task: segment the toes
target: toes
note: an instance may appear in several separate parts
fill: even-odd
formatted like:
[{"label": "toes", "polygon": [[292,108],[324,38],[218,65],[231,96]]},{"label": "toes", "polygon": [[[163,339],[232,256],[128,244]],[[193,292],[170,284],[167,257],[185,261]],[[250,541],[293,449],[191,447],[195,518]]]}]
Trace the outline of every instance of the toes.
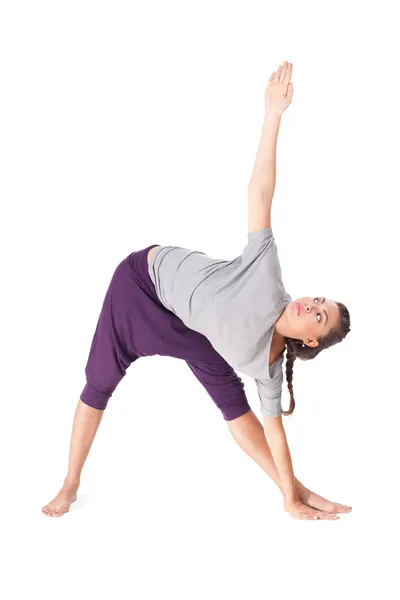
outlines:
[{"label": "toes", "polygon": [[42,508],[43,515],[44,514],[47,516],[52,516],[56,517],[61,516],[65,513],[69,511],[69,505],[60,505],[56,506],[46,505]]},{"label": "toes", "polygon": [[54,514],[57,510],[55,507],[48,507],[48,508],[45,513],[48,516],[53,516]]}]

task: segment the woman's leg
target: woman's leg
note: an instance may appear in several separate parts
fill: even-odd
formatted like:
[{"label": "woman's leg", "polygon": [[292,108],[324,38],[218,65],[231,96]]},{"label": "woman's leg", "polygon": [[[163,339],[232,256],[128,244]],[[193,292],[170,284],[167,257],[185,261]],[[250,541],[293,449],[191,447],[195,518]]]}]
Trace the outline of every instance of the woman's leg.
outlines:
[{"label": "woman's leg", "polygon": [[86,384],[80,395],[74,418],[70,448],[68,471],[61,489],[57,496],[41,510],[48,516],[60,516],[69,510],[71,503],[75,500],[80,481],[81,472],[109,399],[124,376],[130,364],[139,358],[132,348],[126,346],[133,335],[129,328],[131,324],[136,327],[137,319],[130,316],[135,305],[131,290],[132,286],[128,264],[124,260],[115,271],[105,297],[92,341],[85,371],[86,377]]},{"label": "woman's leg", "polygon": [[76,500],[76,496],[80,483],[80,478],[82,470],[103,415],[105,410],[100,410],[87,405],[79,399],[74,418],[70,446],[68,471],[61,489],[55,498],[48,504],[42,508],[42,512],[48,516],[61,516],[68,511],[72,502]]}]

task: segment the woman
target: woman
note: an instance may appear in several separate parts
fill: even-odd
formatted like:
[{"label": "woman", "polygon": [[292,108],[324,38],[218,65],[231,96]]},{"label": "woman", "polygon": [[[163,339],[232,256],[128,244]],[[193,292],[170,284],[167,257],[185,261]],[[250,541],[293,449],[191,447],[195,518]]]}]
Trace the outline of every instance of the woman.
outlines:
[{"label": "woman", "polygon": [[[74,419],[67,475],[59,494],[41,510],[48,516],[62,516],[76,498],[82,469],[109,399],[131,364],[141,356],[166,355],[184,360],[219,408],[235,441],[272,479],[282,492],[284,508],[291,516],[301,519],[337,519],[337,513],[349,512],[351,507],[331,502],[312,492],[295,478],[281,415],[291,415],[295,405],[292,384],[293,361],[297,357],[305,361],[314,358],[323,350],[341,341],[350,330],[349,313],[344,305],[324,297],[302,297],[294,302],[283,286],[279,261],[271,226],[271,206],[275,185],[276,145],[281,116],[292,100],[292,64],[285,61],[270,77],[265,94],[265,116],[262,134],[248,191],[248,242],[241,255],[231,260],[214,259],[201,252],[174,246],[153,245],[130,254],[116,268],[106,294],[93,339],[85,372],[87,381],[79,400]],[[263,417],[262,426],[247,402],[243,383],[234,368],[255,379]],[[284,412],[281,405],[283,353],[286,349],[286,375],[290,396],[290,410]]]}]

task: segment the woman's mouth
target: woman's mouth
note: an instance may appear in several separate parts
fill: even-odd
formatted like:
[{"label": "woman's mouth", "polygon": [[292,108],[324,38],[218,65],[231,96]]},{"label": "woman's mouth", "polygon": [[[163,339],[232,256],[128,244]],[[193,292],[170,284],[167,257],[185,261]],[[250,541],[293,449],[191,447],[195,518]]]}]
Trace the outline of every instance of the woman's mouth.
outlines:
[{"label": "woman's mouth", "polygon": [[298,316],[300,315],[301,309],[300,305],[297,301],[296,306],[296,308]]}]

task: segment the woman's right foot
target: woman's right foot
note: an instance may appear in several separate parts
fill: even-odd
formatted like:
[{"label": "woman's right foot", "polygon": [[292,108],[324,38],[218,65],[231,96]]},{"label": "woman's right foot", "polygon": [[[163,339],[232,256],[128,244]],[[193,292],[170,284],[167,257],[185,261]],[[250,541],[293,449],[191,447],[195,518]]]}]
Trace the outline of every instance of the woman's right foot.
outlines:
[{"label": "woman's right foot", "polygon": [[64,483],[64,484],[60,491],[54,499],[46,505],[42,507],[42,511],[46,516],[57,517],[61,516],[65,513],[69,511],[70,505],[76,500],[77,496],[77,491],[79,487],[79,484],[72,484]]}]

